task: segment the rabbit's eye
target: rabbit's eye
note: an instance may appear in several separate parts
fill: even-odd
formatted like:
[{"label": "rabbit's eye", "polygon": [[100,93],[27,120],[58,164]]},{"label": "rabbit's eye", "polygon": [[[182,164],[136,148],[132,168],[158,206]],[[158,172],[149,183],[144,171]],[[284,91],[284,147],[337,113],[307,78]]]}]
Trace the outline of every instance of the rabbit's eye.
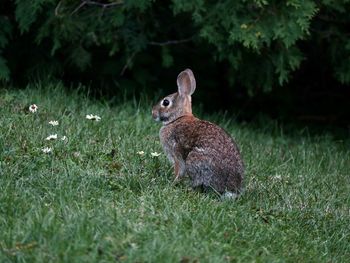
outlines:
[{"label": "rabbit's eye", "polygon": [[170,102],[169,100],[165,99],[162,101],[162,106],[166,106],[165,107],[169,106]]}]

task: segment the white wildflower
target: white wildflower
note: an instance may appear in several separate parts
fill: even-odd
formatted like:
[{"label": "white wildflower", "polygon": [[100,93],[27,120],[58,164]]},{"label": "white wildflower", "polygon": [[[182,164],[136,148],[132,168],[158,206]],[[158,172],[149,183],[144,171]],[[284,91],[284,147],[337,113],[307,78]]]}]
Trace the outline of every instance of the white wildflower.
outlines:
[{"label": "white wildflower", "polygon": [[86,114],[86,119],[98,121],[102,120],[100,119],[102,118],[96,115],[90,114],[89,114],[87,116]]},{"label": "white wildflower", "polygon": [[34,113],[38,110],[38,106],[35,104],[33,104],[29,106],[29,111],[33,113]]},{"label": "white wildflower", "polygon": [[63,141],[67,140],[67,138],[68,137],[64,136],[60,139]]},{"label": "white wildflower", "polygon": [[143,151],[138,151],[137,154],[141,156],[145,154],[145,152]]},{"label": "white wildflower", "polygon": [[43,149],[42,147],[42,152],[47,153],[48,153],[52,152],[52,148],[48,147],[44,147]]},{"label": "white wildflower", "polygon": [[273,175],[272,178],[274,181],[282,181],[283,177],[282,179],[282,176],[277,174],[278,175]]},{"label": "white wildflower", "polygon": [[53,126],[55,126],[59,125],[59,122],[57,121],[50,121],[49,124]]},{"label": "white wildflower", "polygon": [[152,157],[157,157],[161,155],[161,153],[153,152],[151,154]]},{"label": "white wildflower", "polygon": [[57,138],[57,134],[52,134],[54,135],[50,135],[44,140],[56,140]]},{"label": "white wildflower", "polygon": [[137,249],[138,247],[139,246],[135,243],[130,243],[131,248],[133,249]]}]

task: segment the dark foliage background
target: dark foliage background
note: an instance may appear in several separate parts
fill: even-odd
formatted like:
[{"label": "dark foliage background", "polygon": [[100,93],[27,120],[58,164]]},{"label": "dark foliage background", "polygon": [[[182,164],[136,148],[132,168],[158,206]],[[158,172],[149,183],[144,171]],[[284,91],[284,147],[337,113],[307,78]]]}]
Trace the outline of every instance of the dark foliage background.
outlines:
[{"label": "dark foliage background", "polygon": [[180,70],[190,66],[196,74],[198,86],[196,101],[201,101],[206,109],[238,109],[242,118],[254,118],[257,112],[264,112],[274,117],[294,119],[347,126],[349,122],[350,44],[349,18],[350,1],[308,0],[271,1],[267,0],[213,1],[196,0],[192,1],[181,0],[163,1],[141,0],[80,1],[74,0],[26,0],[6,1],[2,0],[0,12],[0,78],[2,82],[18,85],[39,79],[58,79],[69,83],[82,83],[90,86],[96,93],[111,96],[118,96],[122,93],[135,94],[146,93],[153,94],[161,89],[163,95],[175,89],[175,79]]}]

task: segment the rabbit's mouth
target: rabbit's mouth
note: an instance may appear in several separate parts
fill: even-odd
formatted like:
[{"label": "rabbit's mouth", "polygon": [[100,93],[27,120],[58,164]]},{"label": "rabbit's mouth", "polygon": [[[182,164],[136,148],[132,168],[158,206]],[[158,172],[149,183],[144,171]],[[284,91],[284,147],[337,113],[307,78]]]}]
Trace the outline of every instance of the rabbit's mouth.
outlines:
[{"label": "rabbit's mouth", "polygon": [[154,115],[152,116],[155,121],[159,122],[160,120],[159,116],[156,116]]},{"label": "rabbit's mouth", "polygon": [[161,122],[165,122],[165,123],[169,121],[169,118],[164,116],[160,116],[162,117],[159,117],[159,119]]}]

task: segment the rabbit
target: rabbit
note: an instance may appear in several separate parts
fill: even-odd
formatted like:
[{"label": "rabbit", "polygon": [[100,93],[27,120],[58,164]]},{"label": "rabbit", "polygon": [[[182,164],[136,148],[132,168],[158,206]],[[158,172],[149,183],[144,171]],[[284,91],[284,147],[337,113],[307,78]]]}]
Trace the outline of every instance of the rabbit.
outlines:
[{"label": "rabbit", "polygon": [[196,88],[196,81],[193,73],[190,69],[186,69],[179,74],[177,78],[178,91],[165,97],[156,104],[152,109],[152,116],[154,120],[162,122],[162,126],[159,133],[161,143],[164,151],[168,158],[174,165],[175,181],[178,181],[186,175],[190,178],[193,188],[198,188],[207,190],[213,189],[223,197],[235,198],[239,196],[242,191],[242,187],[244,175],[244,165],[238,148],[234,140],[220,127],[210,122],[198,119],[192,114],[191,97]]}]

